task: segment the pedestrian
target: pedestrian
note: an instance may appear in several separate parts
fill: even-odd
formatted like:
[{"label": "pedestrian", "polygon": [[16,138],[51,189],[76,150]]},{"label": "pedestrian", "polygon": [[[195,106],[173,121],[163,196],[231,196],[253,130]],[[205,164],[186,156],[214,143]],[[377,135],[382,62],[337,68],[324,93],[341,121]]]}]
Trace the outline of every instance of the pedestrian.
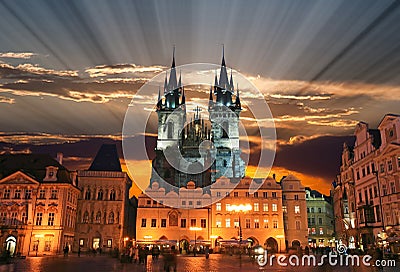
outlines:
[{"label": "pedestrian", "polygon": [[209,257],[209,248],[208,245],[205,249],[205,256],[207,260]]},{"label": "pedestrian", "polygon": [[67,244],[64,248],[64,257],[67,257],[68,256],[69,248]]},{"label": "pedestrian", "polygon": [[80,257],[81,251],[81,246],[79,244],[78,251],[78,257]]}]

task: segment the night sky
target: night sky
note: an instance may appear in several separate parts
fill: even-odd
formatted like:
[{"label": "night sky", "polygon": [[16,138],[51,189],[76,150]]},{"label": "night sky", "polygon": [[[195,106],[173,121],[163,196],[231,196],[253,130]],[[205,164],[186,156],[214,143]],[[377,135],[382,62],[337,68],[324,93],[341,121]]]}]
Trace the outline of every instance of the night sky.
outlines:
[{"label": "night sky", "polygon": [[[0,153],[35,152],[55,154],[60,151],[65,153],[65,163],[72,169],[85,169],[102,143],[120,143],[123,120],[130,101],[139,88],[150,79],[170,66],[174,44],[177,65],[202,62],[220,64],[223,43],[227,65],[247,77],[263,94],[272,112],[277,130],[277,148],[274,172],[280,176],[292,173],[302,178],[304,184],[327,193],[331,182],[339,171],[340,153],[344,141],[353,144],[352,134],[358,121],[368,122],[371,128],[375,128],[385,113],[399,113],[400,87],[400,5],[399,1],[371,0],[349,1],[345,0],[309,1],[52,1],[6,1],[0,1]],[[144,156],[137,155],[137,165],[148,164]],[[155,141],[149,134],[149,145]],[[150,105],[154,102],[149,98],[146,104]],[[145,140],[139,134],[137,140]]]}]

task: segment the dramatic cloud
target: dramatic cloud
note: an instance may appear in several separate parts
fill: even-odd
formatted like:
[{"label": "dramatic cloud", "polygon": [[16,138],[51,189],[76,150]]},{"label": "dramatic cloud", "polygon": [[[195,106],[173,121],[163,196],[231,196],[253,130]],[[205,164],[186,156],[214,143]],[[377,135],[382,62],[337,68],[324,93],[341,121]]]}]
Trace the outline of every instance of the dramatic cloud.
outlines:
[{"label": "dramatic cloud", "polygon": [[33,57],[38,55],[38,54],[27,52],[7,52],[3,53],[0,53],[0,58],[5,58],[22,59],[29,59]]}]

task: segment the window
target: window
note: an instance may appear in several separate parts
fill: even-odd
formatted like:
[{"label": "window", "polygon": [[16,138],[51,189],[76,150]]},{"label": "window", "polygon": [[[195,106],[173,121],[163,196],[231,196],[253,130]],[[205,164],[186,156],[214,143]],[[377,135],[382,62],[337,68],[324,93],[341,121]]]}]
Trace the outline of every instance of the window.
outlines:
[{"label": "window", "polygon": [[393,169],[392,160],[389,160],[388,163],[388,171],[392,171]]},{"label": "window", "polygon": [[234,197],[238,197],[238,192],[234,192]]},{"label": "window", "polygon": [[186,205],[186,201],[182,201],[182,206],[185,206]]},{"label": "window", "polygon": [[56,189],[52,189],[51,192],[51,199],[57,199],[58,197],[58,190]]},{"label": "window", "polygon": [[268,212],[268,203],[263,203],[263,210],[264,212]]},{"label": "window", "polygon": [[55,214],[54,212],[50,212],[48,218],[48,226],[53,226],[54,224]]},{"label": "window", "polygon": [[283,208],[282,209],[284,213],[287,213],[287,206],[285,205],[281,207]]},{"label": "window", "polygon": [[259,228],[260,227],[259,224],[259,219],[254,219],[254,228]]},{"label": "window", "polygon": [[374,186],[374,197],[378,197],[378,191],[376,186]]},{"label": "window", "polygon": [[226,211],[230,211],[230,204],[226,204],[226,208],[225,209]]},{"label": "window", "polygon": [[222,226],[221,220],[217,219],[216,222],[216,227],[219,228]]},{"label": "window", "polygon": [[381,221],[380,207],[379,206],[375,206],[376,221],[377,222],[381,222]]},{"label": "window", "polygon": [[229,197],[231,195],[229,194],[231,193],[227,192],[225,193],[226,197]]},{"label": "window", "polygon": [[173,137],[174,129],[173,124],[172,122],[168,122],[167,125],[167,137],[168,139],[172,139]]},{"label": "window", "polygon": [[27,214],[28,213],[24,212],[22,214],[22,222],[23,224],[27,224],[28,216],[27,218]]},{"label": "window", "polygon": [[32,190],[30,189],[26,189],[25,192],[25,199],[31,199]]},{"label": "window", "polygon": [[259,203],[254,203],[254,211],[257,212],[259,211]]},{"label": "window", "polygon": [[369,188],[369,193],[370,199],[373,199],[372,187]]},{"label": "window", "polygon": [[186,228],[186,219],[181,219],[181,228]]},{"label": "window", "polygon": [[246,191],[245,196],[247,199],[250,195],[250,193],[248,192],[247,193]]},{"label": "window", "polygon": [[191,219],[191,227],[196,227],[196,219]]},{"label": "window", "polygon": [[0,223],[3,225],[5,225],[7,217],[7,213],[5,212],[1,212],[0,215]]},{"label": "window", "polygon": [[201,206],[201,201],[197,201],[196,204],[197,206]]},{"label": "window", "polygon": [[297,220],[295,223],[296,230],[300,230],[301,226],[301,222]]},{"label": "window", "polygon": [[217,197],[221,197],[221,192],[217,192],[216,195]]},{"label": "window", "polygon": [[141,227],[146,227],[147,220],[145,219],[147,218],[142,218],[141,223]]},{"label": "window", "polygon": [[45,244],[44,251],[50,251],[51,249],[51,240],[45,240]]},{"label": "window", "polygon": [[273,228],[276,228],[274,229],[278,228],[278,221],[277,220],[273,220]]},{"label": "window", "polygon": [[314,213],[314,207],[311,208],[311,213]]},{"label": "window", "polygon": [[88,189],[85,194],[85,200],[90,200],[91,198],[91,194],[90,189]]},{"label": "window", "polygon": [[36,225],[42,225],[42,221],[43,213],[41,212],[39,213],[37,213],[36,220]]},{"label": "window", "polygon": [[277,204],[273,203],[272,206],[272,210],[273,212],[277,212]]},{"label": "window", "polygon": [[206,219],[201,219],[201,228],[206,228]]},{"label": "window", "polygon": [[102,212],[98,211],[95,218],[95,223],[100,224],[101,222],[101,213]]},{"label": "window", "polygon": [[39,192],[38,198],[41,199],[45,199],[46,190],[44,189],[40,189]]},{"label": "window", "polygon": [[221,211],[221,203],[216,203],[216,211]]},{"label": "window", "polygon": [[258,198],[258,192],[254,192],[254,195],[252,195],[256,198]]},{"label": "window", "polygon": [[362,168],[362,177],[366,177],[364,176],[366,175],[365,168]]},{"label": "window", "polygon": [[165,228],[166,226],[166,224],[167,220],[165,219],[161,219],[161,227]]},{"label": "window", "polygon": [[85,239],[81,238],[79,240],[79,246],[83,247],[84,245],[84,240]]},{"label": "window", "polygon": [[97,199],[98,200],[103,200],[103,191],[101,188],[98,192]]},{"label": "window", "polygon": [[383,173],[384,173],[384,168],[385,170],[384,164],[380,164],[380,172]]},{"label": "window", "polygon": [[157,223],[157,220],[155,219],[151,219],[151,227],[155,228]]},{"label": "window", "polygon": [[319,234],[322,235],[324,234],[323,228],[319,228]]},{"label": "window", "polygon": [[264,228],[268,228],[269,227],[268,222],[269,222],[268,219],[264,219]]},{"label": "window", "polygon": [[239,220],[240,219],[236,218],[234,220],[234,225],[235,229],[237,227],[239,227]]},{"label": "window", "polygon": [[322,218],[318,218],[318,224],[321,225],[323,224],[323,219]]},{"label": "window", "polygon": [[395,183],[393,182],[390,183],[391,193],[394,194],[396,193],[396,190]]},{"label": "window", "polygon": [[312,228],[311,231],[312,234],[316,234],[316,232],[315,228]]},{"label": "window", "polygon": [[321,214],[322,210],[319,206],[318,211],[319,214],[320,212]]},{"label": "window", "polygon": [[11,220],[10,224],[13,225],[17,225],[17,221],[18,213],[16,212],[12,212],[11,215]]},{"label": "window", "polygon": [[294,208],[294,210],[295,214],[299,214],[300,212],[300,206],[296,205]]},{"label": "window", "polygon": [[268,192],[263,192],[263,198],[268,198]]},{"label": "window", "polygon": [[360,178],[360,174],[358,170],[357,169],[356,175],[358,181]]},{"label": "window", "polygon": [[9,199],[10,197],[10,189],[5,189],[4,192],[4,199]]},{"label": "window", "polygon": [[371,174],[370,173],[370,166],[368,164],[366,170],[367,171],[367,175]]},{"label": "window", "polygon": [[383,195],[386,196],[387,194],[387,189],[386,184],[383,184],[382,188],[383,190]]},{"label": "window", "polygon": [[231,226],[230,223],[230,219],[229,218],[225,220],[225,227],[229,228]]},{"label": "window", "polygon": [[193,201],[189,201],[188,204],[189,206],[193,206]]},{"label": "window", "polygon": [[246,219],[245,222],[245,228],[250,228],[251,227],[250,223],[251,225],[250,219]]},{"label": "window", "polygon": [[107,242],[107,247],[110,248],[112,247],[112,239],[108,239]]},{"label": "window", "polygon": [[112,189],[110,193],[110,198],[109,196],[110,201],[115,201],[116,197],[116,194],[114,190]]},{"label": "window", "polygon": [[296,195],[294,195],[294,199],[297,200],[299,199],[299,197],[296,193]]},{"label": "window", "polygon": [[[114,213],[112,212],[111,211],[108,217],[108,224],[114,224]],[[142,226],[143,224],[143,218],[142,220]],[[145,223],[144,221],[145,225],[144,228],[146,225],[146,220]]]},{"label": "window", "polygon": [[21,197],[21,189],[16,189],[14,194],[14,198],[16,199],[20,199]]},{"label": "window", "polygon": [[84,214],[83,219],[83,223],[88,223],[89,221],[89,213],[86,211]]},{"label": "window", "polygon": [[277,193],[276,192],[272,192],[272,198],[276,198],[277,197]]}]

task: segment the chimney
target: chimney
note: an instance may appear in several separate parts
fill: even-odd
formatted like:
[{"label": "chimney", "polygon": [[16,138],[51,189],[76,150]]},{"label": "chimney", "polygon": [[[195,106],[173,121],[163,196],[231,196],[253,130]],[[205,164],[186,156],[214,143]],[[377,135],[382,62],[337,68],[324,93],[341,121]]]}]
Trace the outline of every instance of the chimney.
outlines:
[{"label": "chimney", "polygon": [[59,152],[57,154],[57,160],[60,165],[64,164],[63,163],[63,153]]}]

